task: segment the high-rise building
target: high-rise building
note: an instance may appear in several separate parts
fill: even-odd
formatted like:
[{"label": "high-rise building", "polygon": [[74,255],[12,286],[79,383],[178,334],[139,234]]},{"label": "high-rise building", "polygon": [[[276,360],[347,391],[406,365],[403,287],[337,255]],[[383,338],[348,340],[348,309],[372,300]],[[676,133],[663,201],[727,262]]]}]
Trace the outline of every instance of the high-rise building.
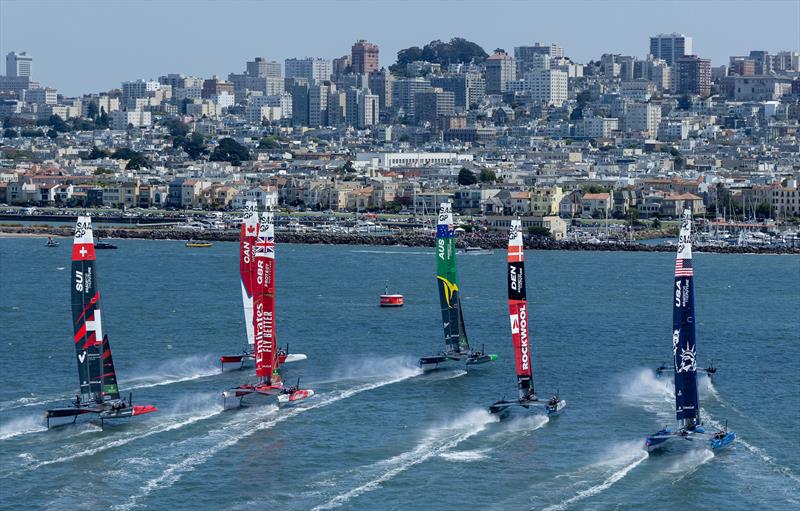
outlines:
[{"label": "high-rise building", "polygon": [[737,56],[731,56],[729,62],[729,74],[732,76],[751,76],[755,75],[755,62],[752,58]]},{"label": "high-rise building", "polygon": [[708,59],[702,59],[695,55],[688,55],[676,59],[674,72],[676,87],[675,94],[683,94],[698,95],[702,97],[706,97],[710,94],[711,78],[711,61]]},{"label": "high-rise building", "polygon": [[359,74],[368,74],[379,70],[379,50],[378,46],[365,40],[358,40],[351,49],[352,72]]},{"label": "high-rise building", "polygon": [[406,116],[413,116],[415,111],[415,97],[417,93],[429,90],[431,88],[430,81],[424,78],[419,77],[415,78],[398,79],[393,82],[392,91],[392,107],[398,110],[402,109]]},{"label": "high-rise building", "polygon": [[262,57],[257,57],[252,61],[248,61],[246,64],[246,72],[249,76],[262,78],[267,77],[282,78],[281,69],[281,64],[276,61],[268,61]]},{"label": "high-rise building", "polygon": [[212,76],[212,78],[203,81],[202,92],[202,99],[209,99],[222,93],[226,92],[232,96],[235,94],[234,85],[230,82],[221,79],[216,76]]},{"label": "high-rise building", "polygon": [[487,58],[485,63],[486,69],[486,94],[501,94],[506,91],[506,83],[515,79],[515,68],[514,59],[506,53],[498,52]]},{"label": "high-rise building", "polygon": [[692,42],[692,38],[683,34],[673,33],[671,34],[660,34],[650,37],[650,54],[657,58],[665,60],[669,66],[674,64],[678,58],[687,55],[693,54]]},{"label": "high-rise building", "polygon": [[652,103],[635,103],[628,105],[625,117],[625,132],[643,133],[648,137],[656,137],[658,129],[661,119],[661,109],[660,105]]},{"label": "high-rise building", "polygon": [[368,87],[372,93],[378,95],[379,99],[379,104],[381,109],[388,109],[391,105],[393,76],[386,69],[376,72],[370,73],[368,77]]},{"label": "high-rise building", "polygon": [[749,56],[750,59],[754,62],[755,72],[756,75],[764,75],[769,74],[772,70],[772,56],[767,51],[761,50],[751,50]]},{"label": "high-rise building", "polygon": [[335,80],[351,71],[352,60],[350,55],[345,55],[341,57],[333,59],[332,64],[332,73]]},{"label": "high-rise building", "polygon": [[378,125],[380,108],[379,103],[380,99],[378,95],[366,93],[362,95],[358,104],[358,127],[362,129]]},{"label": "high-rise building", "polygon": [[146,80],[141,80],[122,82],[122,102],[127,105],[130,100],[152,97],[157,90],[161,89],[161,85],[158,81]]},{"label": "high-rise building", "polygon": [[545,45],[537,42],[532,46],[520,46],[514,48],[514,59],[516,63],[517,71],[517,75],[521,76],[527,71],[531,70],[535,59],[543,56],[549,59],[564,57],[564,49],[555,44]]},{"label": "high-rise building", "polygon": [[300,59],[293,58],[285,60],[284,65],[285,78],[304,78],[310,82],[330,80],[332,72],[332,68],[331,61],[319,58],[310,58]]},{"label": "high-rise building", "polygon": [[308,125],[313,127],[324,126],[328,126],[328,118],[327,114],[328,108],[328,97],[332,86],[327,84],[318,84],[310,85],[308,91],[308,112],[309,116]]},{"label": "high-rise building", "polygon": [[568,98],[568,77],[566,72],[559,70],[549,69],[529,71],[525,76],[525,86],[530,96],[531,101],[538,104],[544,103],[551,106],[556,106],[560,107]]},{"label": "high-rise building", "polygon": [[453,115],[455,113],[454,100],[454,94],[448,91],[444,91],[440,88],[433,88],[432,90],[424,92],[420,92],[416,94],[415,103],[415,119],[417,123],[429,122],[434,123],[439,116]]},{"label": "high-rise building", "polygon": [[9,52],[6,57],[6,76],[11,77],[32,77],[32,57],[25,52],[18,53],[14,52]]},{"label": "high-rise building", "polygon": [[359,105],[362,101],[362,97],[366,92],[360,88],[350,87],[346,90],[345,105],[345,124],[352,126],[357,126],[359,119]]},{"label": "high-rise building", "polygon": [[297,80],[297,82],[288,87],[290,93],[292,98],[292,124],[295,126],[309,126],[309,86],[306,80]]}]

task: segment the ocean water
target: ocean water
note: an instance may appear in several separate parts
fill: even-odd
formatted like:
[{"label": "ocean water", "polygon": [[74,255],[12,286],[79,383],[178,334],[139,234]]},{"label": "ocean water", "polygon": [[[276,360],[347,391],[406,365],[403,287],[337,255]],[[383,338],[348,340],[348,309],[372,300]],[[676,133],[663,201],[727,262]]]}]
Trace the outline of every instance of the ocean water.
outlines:
[{"label": "ocean water", "polygon": [[[505,254],[459,257],[459,269],[466,325],[472,343],[500,356],[497,362],[472,369],[422,374],[414,367],[417,357],[438,352],[443,344],[435,284],[433,248],[282,245],[278,246],[278,340],[309,360],[285,366],[287,381],[296,378],[319,394],[293,409],[279,409],[256,398],[248,408],[222,411],[220,392],[252,378],[249,371],[219,372],[218,355],[239,352],[244,341],[236,243],[216,243],[211,249],[186,249],[180,241],[115,240],[119,251],[97,251],[104,328],[110,338],[122,392],[132,391],[136,404],[156,404],[160,411],[100,428],[91,421],[46,432],[41,414],[48,407],[66,405],[77,390],[69,306],[70,247],[46,248],[39,238],[0,238],[0,341],[3,357],[0,385],[0,509],[335,509],[352,510],[539,509],[797,509],[800,505],[800,318],[800,257],[695,254],[698,359],[701,366],[713,359],[719,370],[712,382],[703,376],[700,395],[704,420],[712,427],[727,422],[740,438],[729,450],[648,456],[642,449],[644,436],[673,423],[671,379],[656,379],[652,370],[671,355],[672,253],[526,252],[536,388],[541,396],[558,390],[568,404],[562,416],[550,420],[537,414],[500,422],[485,411],[495,399],[516,394],[506,301]],[[376,305],[385,283],[407,298],[403,309],[381,309]]]}]

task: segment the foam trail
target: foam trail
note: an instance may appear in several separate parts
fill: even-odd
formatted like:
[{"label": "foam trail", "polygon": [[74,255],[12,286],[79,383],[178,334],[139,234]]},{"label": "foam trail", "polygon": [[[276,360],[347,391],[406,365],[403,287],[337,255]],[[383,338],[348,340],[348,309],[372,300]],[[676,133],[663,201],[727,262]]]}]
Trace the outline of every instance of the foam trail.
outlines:
[{"label": "foam trail", "polygon": [[620,392],[621,397],[631,405],[638,406],[666,420],[672,417],[672,410],[664,406],[665,403],[674,403],[674,387],[672,382],[665,378],[658,378],[653,370],[647,369],[642,369],[626,379]]},{"label": "foam trail", "polygon": [[38,462],[24,468],[24,470],[34,470],[44,466],[66,462],[82,457],[89,456],[139,440],[146,438],[153,435],[178,429],[200,421],[205,420],[219,414],[223,411],[221,405],[217,408],[206,412],[202,414],[192,416],[185,419],[158,426],[148,430],[140,434],[133,434],[129,436],[108,442],[92,448],[87,449],[65,456],[49,460]]},{"label": "foam trail", "polygon": [[66,395],[61,395],[59,396],[33,396],[23,397],[10,401],[3,402],[0,406],[0,411],[10,410],[13,409],[41,405],[57,401],[66,400],[70,399],[70,396]]},{"label": "foam trail", "polygon": [[[744,440],[738,433],[735,442],[743,446],[746,450],[755,455],[768,465],[778,472],[797,483],[800,483],[800,477],[790,468],[782,465],[771,456],[763,449],[753,445]],[[718,429],[724,427],[708,413],[701,408],[701,415],[705,417],[705,422],[710,425]]]},{"label": "foam trail", "polygon": [[0,440],[6,440],[17,436],[46,431],[47,429],[43,423],[40,416],[27,416],[11,420],[0,425]]},{"label": "foam trail", "polygon": [[463,451],[443,452],[439,453],[439,457],[452,462],[467,462],[478,461],[486,458],[486,453],[490,450],[486,449],[481,450],[471,450]]},{"label": "foam trail", "polygon": [[543,511],[561,511],[578,502],[603,492],[625,477],[628,473],[648,458],[648,453],[639,448],[636,458],[631,462],[614,472],[601,483],[581,491],[572,497],[558,504],[547,507]]},{"label": "foam trail", "polygon": [[154,370],[143,375],[125,379],[130,384],[127,388],[131,390],[155,387],[199,379],[215,375],[220,373],[220,368],[215,358],[209,354],[205,356],[191,356],[179,359],[175,359],[164,362]]},{"label": "foam trail", "polygon": [[[477,410],[469,413],[445,427],[432,430],[426,439],[413,450],[374,464],[373,467],[384,473],[379,476],[361,485],[335,497],[325,503],[311,509],[317,511],[338,507],[362,494],[378,488],[384,483],[412,467],[453,448],[465,440],[484,430],[489,423],[499,421],[498,417],[490,415],[486,410]],[[460,431],[453,436],[453,430]]]},{"label": "foam trail", "polygon": [[673,485],[679,482],[699,469],[703,465],[715,457],[714,452],[709,449],[693,449],[676,460],[671,466],[665,470],[668,472],[679,476],[673,481]]},{"label": "foam trail", "polygon": [[141,493],[131,496],[126,504],[116,505],[112,509],[124,511],[135,508],[138,502],[160,488],[166,488],[171,486],[180,479],[183,473],[190,471],[202,464],[217,453],[234,445],[258,431],[269,429],[277,424],[306,411],[324,407],[357,394],[402,381],[421,374],[421,370],[405,368],[397,372],[395,377],[341,391],[302,408],[294,408],[269,420],[253,424],[247,424],[247,428],[237,433],[231,431],[229,427],[210,432],[204,436],[208,437],[213,434],[220,433],[225,435],[225,439],[170,466],[158,477],[147,481],[141,488]]}]

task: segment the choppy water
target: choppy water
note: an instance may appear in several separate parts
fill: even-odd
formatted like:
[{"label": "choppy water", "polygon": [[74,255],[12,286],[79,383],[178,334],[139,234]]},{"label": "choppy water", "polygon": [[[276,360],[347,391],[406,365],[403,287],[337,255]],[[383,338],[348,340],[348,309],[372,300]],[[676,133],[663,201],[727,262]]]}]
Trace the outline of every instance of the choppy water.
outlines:
[{"label": "choppy water", "polygon": [[[287,367],[287,379],[298,376],[319,395],[297,408],[283,411],[267,405],[222,412],[219,392],[249,379],[247,372],[218,373],[217,356],[239,350],[244,338],[235,243],[216,243],[212,249],[186,249],[181,242],[118,240],[119,251],[98,251],[104,325],[113,346],[121,390],[133,390],[135,402],[157,404],[159,412],[101,429],[90,423],[44,432],[41,412],[48,406],[63,405],[77,391],[68,303],[69,244],[48,250],[41,239],[0,239],[0,344],[4,347],[0,394],[0,509],[400,509],[653,509],[671,507],[714,509],[788,509],[800,506],[800,390],[797,377],[800,366],[800,257],[699,254],[695,256],[699,362],[714,360],[720,369],[713,383],[703,379],[701,403],[707,424],[729,423],[741,438],[730,450],[648,457],[641,449],[644,436],[673,421],[670,382],[655,379],[651,369],[670,357],[672,254],[527,251],[536,385],[542,395],[558,389],[569,404],[563,416],[550,420],[538,415],[500,423],[483,410],[495,399],[515,392],[506,304],[504,254],[460,257],[459,265],[467,328],[472,342],[500,355],[499,361],[474,370],[422,375],[414,367],[416,357],[437,352],[442,344],[432,249],[280,245],[278,272],[278,337],[310,359]],[[391,289],[406,294],[405,308],[378,309],[377,299],[388,277]]]}]

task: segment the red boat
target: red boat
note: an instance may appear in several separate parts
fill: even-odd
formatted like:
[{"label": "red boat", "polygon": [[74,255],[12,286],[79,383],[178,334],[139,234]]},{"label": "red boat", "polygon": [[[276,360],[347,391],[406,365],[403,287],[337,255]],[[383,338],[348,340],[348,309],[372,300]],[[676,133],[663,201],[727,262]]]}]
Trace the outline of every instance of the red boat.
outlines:
[{"label": "red boat", "polygon": [[388,285],[387,283],[384,295],[380,295],[380,307],[398,307],[403,306],[404,302],[404,298],[402,294],[388,294]]}]

